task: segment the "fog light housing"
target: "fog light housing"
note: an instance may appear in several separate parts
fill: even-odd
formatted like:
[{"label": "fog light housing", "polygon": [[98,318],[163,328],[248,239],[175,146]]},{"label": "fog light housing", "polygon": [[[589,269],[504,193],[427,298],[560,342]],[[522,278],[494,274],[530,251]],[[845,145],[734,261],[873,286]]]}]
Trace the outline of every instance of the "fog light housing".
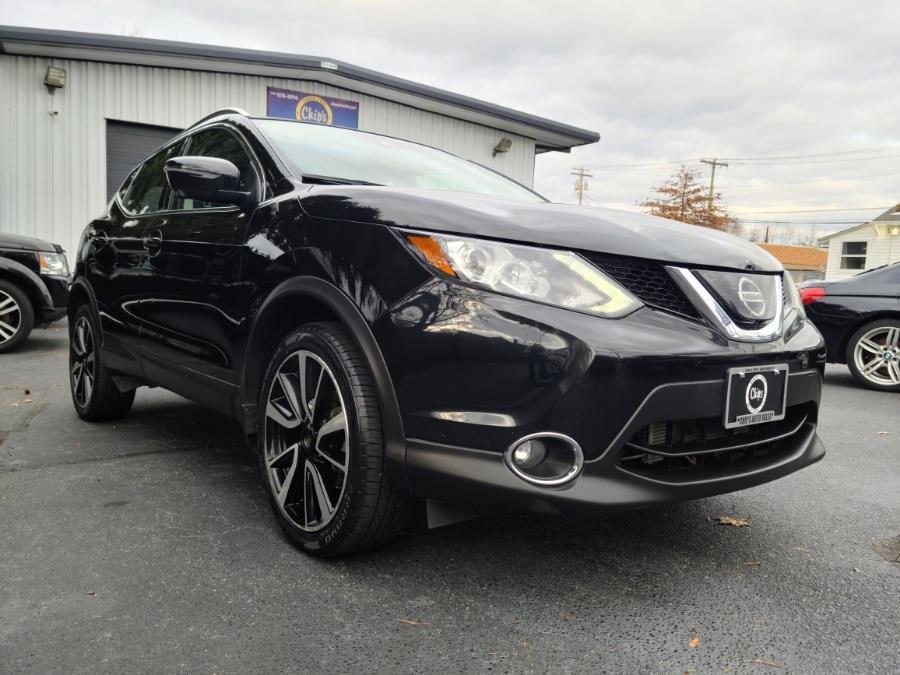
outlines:
[{"label": "fog light housing", "polygon": [[504,456],[509,469],[520,478],[535,485],[543,487],[561,486],[575,479],[583,467],[583,453],[578,443],[570,437],[554,432],[540,432],[523,437],[508,447]]}]

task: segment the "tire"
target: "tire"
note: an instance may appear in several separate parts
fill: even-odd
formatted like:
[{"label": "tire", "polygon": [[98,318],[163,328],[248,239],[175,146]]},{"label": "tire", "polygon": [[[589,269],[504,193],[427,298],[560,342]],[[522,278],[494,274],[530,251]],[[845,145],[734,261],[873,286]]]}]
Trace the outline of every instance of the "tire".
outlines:
[{"label": "tire", "polygon": [[121,418],[129,412],[134,401],[135,391],[121,392],[114,382],[111,371],[103,365],[95,338],[99,333],[94,317],[87,304],[79,307],[70,326],[69,377],[71,397],[77,414],[86,421],[103,421]]},{"label": "tire", "polygon": [[6,280],[0,279],[0,353],[10,352],[18,348],[28,337],[34,327],[34,309],[26,293],[17,285]]},{"label": "tire", "polygon": [[900,319],[882,319],[867,324],[858,329],[849,339],[846,354],[846,362],[851,372],[858,382],[869,389],[888,392],[900,392]]},{"label": "tire", "polygon": [[310,323],[294,329],[281,341],[270,359],[260,396],[260,428],[258,446],[260,466],[274,512],[289,541],[304,551],[322,557],[343,555],[375,547],[397,536],[411,512],[411,498],[395,488],[384,471],[384,445],[380,413],[371,371],[353,340],[340,325],[332,323]]}]

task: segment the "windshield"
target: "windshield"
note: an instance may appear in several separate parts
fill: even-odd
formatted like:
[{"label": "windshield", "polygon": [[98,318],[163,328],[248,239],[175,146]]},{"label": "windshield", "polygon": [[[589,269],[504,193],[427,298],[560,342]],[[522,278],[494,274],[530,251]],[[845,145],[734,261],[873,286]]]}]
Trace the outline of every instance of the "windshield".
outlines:
[{"label": "windshield", "polygon": [[307,178],[307,182],[326,183],[350,183],[486,194],[534,202],[544,201],[541,197],[511,180],[491,170],[446,152],[423,145],[379,135],[335,127],[283,120],[259,119],[255,122],[297,176]]}]

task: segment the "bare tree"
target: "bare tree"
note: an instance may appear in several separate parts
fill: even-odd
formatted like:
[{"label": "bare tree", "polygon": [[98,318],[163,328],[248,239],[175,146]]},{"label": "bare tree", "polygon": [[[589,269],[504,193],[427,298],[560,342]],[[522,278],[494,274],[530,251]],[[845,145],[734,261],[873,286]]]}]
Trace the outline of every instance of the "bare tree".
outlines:
[{"label": "bare tree", "polygon": [[714,193],[711,202],[705,187],[699,183],[695,172],[683,166],[663,184],[653,189],[653,196],[637,204],[649,214],[667,218],[690,224],[704,226],[727,231],[733,231],[736,225],[736,220],[728,214],[719,193]]}]

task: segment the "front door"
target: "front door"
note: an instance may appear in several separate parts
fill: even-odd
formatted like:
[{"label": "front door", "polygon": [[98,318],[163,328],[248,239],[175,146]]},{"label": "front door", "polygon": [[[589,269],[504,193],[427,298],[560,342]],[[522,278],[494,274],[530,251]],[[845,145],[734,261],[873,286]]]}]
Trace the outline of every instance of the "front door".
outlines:
[{"label": "front door", "polygon": [[[148,224],[143,233],[148,255],[148,271],[142,292],[143,346],[142,360],[147,378],[195,400],[200,400],[222,410],[228,410],[238,380],[236,342],[239,325],[237,314],[238,287],[241,276],[241,253],[250,213],[234,206],[192,200],[170,193],[164,219]],[[235,132],[222,125],[199,131],[188,138],[182,155],[218,157],[232,162],[241,170],[245,185],[240,188],[260,194],[260,179],[249,153]]]}]

